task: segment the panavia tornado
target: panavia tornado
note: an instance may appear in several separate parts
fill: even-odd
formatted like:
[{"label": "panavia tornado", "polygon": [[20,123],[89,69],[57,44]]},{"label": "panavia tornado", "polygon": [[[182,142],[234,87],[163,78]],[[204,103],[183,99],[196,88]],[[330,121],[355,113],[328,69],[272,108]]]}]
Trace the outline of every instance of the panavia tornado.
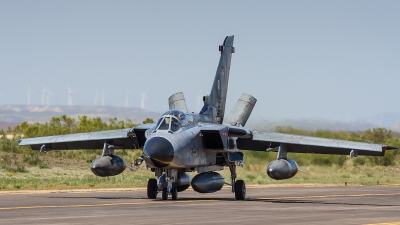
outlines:
[{"label": "panavia tornado", "polygon": [[[230,184],[236,200],[244,200],[246,195],[246,188],[244,180],[236,180],[236,166],[243,166],[244,162],[243,150],[264,151],[278,151],[277,159],[270,162],[266,169],[268,176],[275,180],[288,179],[294,176],[299,170],[297,163],[288,157],[288,152],[305,153],[314,153],[348,155],[354,158],[358,155],[383,156],[386,150],[397,149],[396,147],[365,143],[312,137],[278,133],[248,129],[244,127],[256,103],[256,99],[248,94],[243,93],[226,118],[225,109],[232,53],[236,52],[233,46],[234,36],[227,36],[219,49],[221,55],[210,94],[203,97],[204,105],[199,114],[189,113],[183,93],[179,92],[169,97],[169,110],[162,114],[157,123],[153,124],[144,124],[128,129],[62,135],[22,139],[19,145],[29,145],[32,149],[44,152],[52,150],[103,149],[102,155],[94,160],[91,164],[91,169],[94,174],[102,177],[118,175],[128,167],[124,159],[114,154],[116,149],[142,149],[142,156],[135,160],[135,166],[139,165],[144,161],[147,167],[154,173],[155,177],[148,180],[147,189],[147,195],[149,199],[155,199],[160,191],[164,201],[170,197],[175,201],[178,197],[178,192],[182,192],[191,186],[194,191],[201,193],[212,193],[220,190],[226,182],[223,176],[216,172],[228,167],[230,171]],[[199,173],[191,179],[188,172]]]}]

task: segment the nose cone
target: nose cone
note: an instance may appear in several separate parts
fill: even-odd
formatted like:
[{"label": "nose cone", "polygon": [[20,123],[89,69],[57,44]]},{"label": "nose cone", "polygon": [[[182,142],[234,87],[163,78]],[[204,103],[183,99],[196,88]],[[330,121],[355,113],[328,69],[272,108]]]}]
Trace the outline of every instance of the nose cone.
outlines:
[{"label": "nose cone", "polygon": [[155,167],[162,168],[167,166],[172,162],[174,155],[174,148],[170,141],[169,142],[166,138],[160,137],[153,137],[146,141],[146,142],[143,149],[143,153],[149,158],[150,158],[153,163]]}]

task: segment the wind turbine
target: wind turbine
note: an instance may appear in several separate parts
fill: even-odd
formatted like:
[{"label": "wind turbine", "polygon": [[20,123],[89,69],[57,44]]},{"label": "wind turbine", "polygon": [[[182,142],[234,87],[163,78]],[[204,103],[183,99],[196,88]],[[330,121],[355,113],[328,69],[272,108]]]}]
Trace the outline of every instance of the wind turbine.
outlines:
[{"label": "wind turbine", "polygon": [[96,92],[94,101],[94,105],[97,106],[98,100],[100,97],[101,99],[101,96],[98,91],[97,89]]},{"label": "wind turbine", "polygon": [[106,96],[105,92],[102,92],[102,96],[101,94],[102,100],[102,106],[106,105],[105,104],[105,94]]},{"label": "wind turbine", "polygon": [[53,93],[48,90],[46,90],[47,106],[49,105],[49,96],[53,94]]},{"label": "wind turbine", "polygon": [[68,87],[68,106],[72,106],[73,104],[72,94],[76,91],[74,90],[73,90]]},{"label": "wind turbine", "polygon": [[30,86],[28,86],[28,98],[27,105],[31,105],[30,104],[31,93],[35,92],[31,89],[30,90]]},{"label": "wind turbine", "polygon": [[125,106],[127,109],[129,102],[129,98],[130,92],[128,91],[126,91],[126,95]]},{"label": "wind turbine", "polygon": [[42,105],[44,105],[44,103],[46,92],[47,91],[46,88],[43,88],[42,91]]},{"label": "wind turbine", "polygon": [[141,109],[144,109],[145,105],[146,94],[147,93],[143,92],[141,94]]}]

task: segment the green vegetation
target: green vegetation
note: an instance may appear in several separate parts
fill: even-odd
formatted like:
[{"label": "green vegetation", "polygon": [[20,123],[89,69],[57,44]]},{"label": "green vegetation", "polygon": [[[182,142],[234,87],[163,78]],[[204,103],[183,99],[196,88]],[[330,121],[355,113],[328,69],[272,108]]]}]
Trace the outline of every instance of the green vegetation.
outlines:
[{"label": "green vegetation", "polygon": [[[117,176],[105,178],[98,177],[91,173],[89,166],[93,159],[101,155],[101,150],[52,151],[44,154],[32,150],[28,147],[18,145],[17,140],[22,137],[32,137],[83,132],[128,128],[136,126],[132,121],[120,121],[116,118],[111,119],[107,122],[102,121],[100,117],[92,118],[85,116],[80,117],[76,120],[65,115],[58,117],[54,117],[47,123],[42,124],[38,123],[31,124],[24,122],[12,129],[0,130],[0,190],[33,189],[60,189],[83,188],[134,187],[145,187],[149,178],[154,176],[143,164],[135,173],[128,170]],[[276,152],[263,152],[245,151],[245,168],[238,167],[238,178],[245,180],[247,184],[271,184],[300,183],[359,184],[366,185],[389,184],[400,184],[400,169],[397,164],[399,157],[399,151],[388,151],[384,157],[371,157],[361,156],[352,159],[348,156],[337,155],[305,154],[290,153],[289,157],[297,162],[301,169],[310,173],[307,174],[300,172],[294,177],[288,180],[278,181],[268,178],[265,170],[268,163],[276,158]],[[370,129],[363,132],[352,132],[321,130],[311,131],[287,127],[276,127],[276,132],[304,135],[383,144],[395,146],[400,146],[400,141],[399,134],[383,128]],[[140,150],[117,150],[116,154],[124,158],[128,164],[132,164],[135,159],[142,154]],[[221,172],[229,181],[229,170],[227,169]],[[142,123],[153,123],[153,119],[147,119]]]},{"label": "green vegetation", "polygon": [[[116,118],[111,118],[108,123],[102,121],[100,117],[90,118],[86,116],[79,116],[77,121],[74,119],[65,115],[58,117],[54,117],[47,123],[42,124],[38,123],[30,124],[26,121],[16,126],[11,132],[10,128],[7,132],[8,134],[12,134],[16,136],[21,135],[25,137],[36,137],[54,135],[87,132],[106,130],[110,130],[128,128],[134,127],[139,124],[134,124],[131,120],[123,121]],[[154,121],[151,119],[147,118],[145,122]],[[3,134],[5,133],[3,130]]]}]

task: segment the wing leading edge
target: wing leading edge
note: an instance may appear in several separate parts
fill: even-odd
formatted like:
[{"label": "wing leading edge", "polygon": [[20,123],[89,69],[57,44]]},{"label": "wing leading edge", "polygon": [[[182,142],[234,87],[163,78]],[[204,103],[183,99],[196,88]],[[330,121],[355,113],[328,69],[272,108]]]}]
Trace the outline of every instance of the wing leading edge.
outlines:
[{"label": "wing leading edge", "polygon": [[154,126],[154,124],[145,124],[129,129],[109,130],[105,131],[81,133],[52,136],[22,139],[20,141],[20,145],[25,146],[30,146],[34,150],[40,150],[44,144],[47,150],[66,150],[89,149],[102,149],[105,143],[112,145],[119,149],[136,149],[142,147],[143,143],[143,138],[145,141],[144,133],[146,130]]},{"label": "wing leading edge", "polygon": [[46,147],[46,149],[53,150],[65,150],[88,149],[102,149],[105,142],[118,146],[122,149],[131,149],[137,146],[137,142],[136,138],[128,138],[127,135],[129,129],[122,129],[120,130],[113,130],[96,132],[82,133],[62,135],[42,137],[34,138],[22,139],[19,145],[29,145],[34,150],[39,150],[44,144]]},{"label": "wing leading edge", "polygon": [[335,139],[322,138],[305,136],[286,134],[264,131],[253,130],[252,132],[251,138],[238,138],[237,143],[237,149],[260,151],[270,151],[275,149],[282,144],[286,144],[287,152],[306,153],[332,154],[343,155],[348,155],[352,150],[356,151],[357,155],[384,156],[385,150],[394,149],[398,149],[395,147],[359,142],[347,141]]}]

